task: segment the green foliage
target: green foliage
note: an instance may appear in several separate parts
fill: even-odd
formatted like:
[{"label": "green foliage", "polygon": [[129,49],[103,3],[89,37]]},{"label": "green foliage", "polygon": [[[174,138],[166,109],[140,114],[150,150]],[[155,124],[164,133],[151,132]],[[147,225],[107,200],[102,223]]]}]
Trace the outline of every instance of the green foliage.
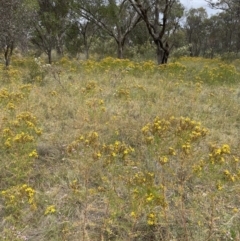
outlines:
[{"label": "green foliage", "polygon": [[190,46],[188,45],[184,46],[183,46],[179,48],[173,50],[172,55],[171,53],[171,58],[176,59],[180,59],[178,58],[190,56]]},{"label": "green foliage", "polygon": [[77,24],[73,24],[67,29],[66,36],[66,42],[65,46],[68,52],[71,56],[76,57],[79,52],[80,52],[83,41],[79,36],[79,29]]},{"label": "green foliage", "polygon": [[228,83],[237,82],[239,77],[239,74],[235,67],[235,66],[227,64],[221,63],[220,62],[216,68],[212,67],[204,66],[204,67],[200,72],[198,76],[202,79],[204,80],[205,79],[208,83],[212,84],[215,82],[220,83],[224,83],[224,82]]},{"label": "green foliage", "polygon": [[44,64],[41,58],[35,58],[35,59],[28,62],[28,66],[29,70],[26,76],[25,77],[23,82],[29,84],[38,83],[36,84],[42,85],[44,84],[44,80],[48,72],[50,67],[48,64]]},{"label": "green foliage", "polygon": [[38,2],[37,0],[24,0],[23,3],[24,7],[23,5],[24,9],[26,9],[28,11],[38,10],[39,7]]},{"label": "green foliage", "polygon": [[221,55],[221,59],[226,62],[229,63],[230,63],[239,58],[238,54],[237,54],[233,52],[226,52],[228,53],[224,53]]}]

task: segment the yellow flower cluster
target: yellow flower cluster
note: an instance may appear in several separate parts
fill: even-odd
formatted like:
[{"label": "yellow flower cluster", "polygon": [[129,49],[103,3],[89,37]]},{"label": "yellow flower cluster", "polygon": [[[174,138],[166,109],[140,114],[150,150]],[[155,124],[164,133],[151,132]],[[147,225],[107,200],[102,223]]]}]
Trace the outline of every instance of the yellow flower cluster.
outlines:
[{"label": "yellow flower cluster", "polygon": [[228,170],[226,170],[228,169],[224,170],[224,173],[223,171],[225,179],[230,181],[235,182],[236,180],[237,178],[238,180],[238,176],[236,174],[232,173]]},{"label": "yellow flower cluster", "polygon": [[169,160],[167,156],[162,156],[164,157],[159,157],[159,162],[162,166],[163,165],[169,162]]},{"label": "yellow flower cluster", "polygon": [[186,155],[190,154],[191,146],[192,145],[188,142],[186,142],[186,143],[182,145],[182,149],[183,151]]},{"label": "yellow flower cluster", "polygon": [[28,122],[28,121],[33,123],[36,124],[36,119],[35,115],[34,117],[32,113],[28,112],[23,112],[17,115],[17,120],[22,121]]},{"label": "yellow flower cluster", "polygon": [[155,213],[153,212],[152,212],[148,214],[147,217],[147,224],[150,226],[152,226],[156,224],[157,222],[157,218]]},{"label": "yellow flower cluster", "polygon": [[131,147],[127,145],[124,142],[116,141],[115,140],[114,144],[108,144],[110,145],[103,144],[102,147],[102,152],[106,157],[106,163],[107,165],[112,163],[115,160],[120,159],[125,160],[127,156],[135,151],[134,148]]},{"label": "yellow flower cluster", "polygon": [[91,91],[95,89],[96,89],[97,85],[97,83],[93,81],[89,81],[86,85],[85,90],[87,92]]},{"label": "yellow flower cluster", "polygon": [[24,95],[20,92],[10,92],[5,88],[1,90],[0,91],[0,104],[3,103],[6,107],[6,109],[10,110],[14,110],[16,109],[16,105],[24,98]]},{"label": "yellow flower cluster", "polygon": [[116,97],[123,98],[123,97],[128,99],[130,96],[130,89],[128,88],[121,88],[117,90],[115,94]]},{"label": "yellow flower cluster", "polygon": [[56,212],[56,208],[55,205],[51,205],[47,207],[44,213],[44,215],[54,214]]},{"label": "yellow flower cluster", "polygon": [[153,185],[154,181],[154,173],[149,172],[143,173],[145,172],[138,172],[136,173],[135,173],[133,177],[130,180],[131,185]]},{"label": "yellow flower cluster", "polygon": [[155,65],[157,64],[152,61],[145,61],[144,63],[143,61],[142,68],[144,71],[145,69],[149,71],[154,71],[157,66]]},{"label": "yellow flower cluster", "polygon": [[228,144],[224,144],[220,146],[218,146],[214,144],[212,144],[211,146],[210,144],[208,158],[204,159],[201,159],[197,165],[197,163],[192,166],[193,172],[198,174],[199,176],[203,176],[204,173],[214,170],[214,175],[217,175],[217,182],[216,187],[219,191],[223,189],[224,188],[224,184],[223,180],[225,180],[225,184],[229,182],[235,182],[240,180],[240,169],[238,165],[239,161],[239,158],[234,155],[231,154],[231,149],[229,145]]},{"label": "yellow flower cluster", "polygon": [[132,188],[132,196],[133,202],[137,202],[141,203],[145,207],[154,207],[158,206],[164,208],[166,208],[168,205],[166,201],[164,193],[164,189],[162,185],[157,185],[155,182],[155,173],[151,172],[136,172],[129,180],[129,184]]},{"label": "yellow flower cluster", "polygon": [[36,150],[36,149],[32,151],[29,155],[29,157],[38,158],[38,154]]},{"label": "yellow flower cluster", "polygon": [[206,64],[196,77],[198,77],[203,80],[209,80],[207,81],[211,83],[218,82],[229,82],[238,80],[239,76],[239,74],[234,65],[228,64],[226,64],[222,62],[221,62],[215,67],[214,67],[207,65]]},{"label": "yellow flower cluster", "polygon": [[32,142],[34,141],[34,137],[23,132],[20,132],[22,133],[16,135],[13,139],[13,141],[19,143],[23,143],[23,144],[27,142]]},{"label": "yellow flower cluster", "polygon": [[67,147],[67,151],[69,154],[75,152],[80,146],[82,144],[89,147],[96,148],[99,146],[99,136],[97,132],[93,131],[94,132],[91,132],[86,135],[81,135],[75,140],[70,144]]},{"label": "yellow flower cluster", "polygon": [[173,147],[169,147],[169,151],[168,154],[172,156],[175,156],[176,154],[176,152],[174,148]]},{"label": "yellow flower cluster", "polygon": [[22,72],[21,70],[16,68],[12,66],[8,66],[8,67],[9,68],[5,69],[4,74],[4,79],[6,79],[10,84],[10,82],[14,82],[19,80],[20,76],[22,76]]},{"label": "yellow flower cluster", "polygon": [[198,164],[195,164],[192,166],[193,172],[198,174],[201,175],[201,171],[202,171],[205,165],[205,161],[204,160],[200,160]]},{"label": "yellow flower cluster", "polygon": [[5,105],[7,109],[11,110],[15,110],[16,109],[16,105],[22,102],[22,100],[28,96],[29,92],[30,91],[26,91],[27,87],[24,86],[26,85],[21,85],[18,89],[18,90],[10,92],[7,88],[0,89],[0,104],[4,104]]},{"label": "yellow flower cluster", "polygon": [[107,57],[99,61],[90,60],[84,61],[80,61],[80,65],[82,66],[84,71],[88,73],[95,71],[104,71],[105,73],[109,73],[110,71],[119,70],[121,71],[121,74],[130,73],[140,75],[138,74],[143,74],[156,73],[161,71],[162,72],[174,74],[185,73],[186,71],[186,67],[182,64],[178,62],[172,63],[167,64],[169,65],[158,65],[153,61],[134,62],[128,59],[118,59],[110,57]]},{"label": "yellow flower cluster", "polygon": [[217,163],[224,163],[225,161],[225,155],[230,154],[231,152],[229,145],[225,144],[220,147],[215,146],[217,145],[211,145],[210,148],[209,160],[212,164]]},{"label": "yellow flower cluster", "polygon": [[15,110],[16,107],[15,106],[12,102],[9,102],[7,105],[7,109],[11,110]]},{"label": "yellow flower cluster", "polygon": [[100,110],[104,112],[106,111],[106,107],[104,105],[104,100],[102,99],[94,98],[90,98],[86,101],[86,105],[90,108],[100,109]]},{"label": "yellow flower cluster", "polygon": [[173,74],[175,73],[184,72],[186,71],[186,66],[185,66],[179,62],[172,62],[170,63],[166,64],[168,65],[160,65],[157,67],[161,69],[161,71],[166,71],[166,70]]},{"label": "yellow flower cluster", "polygon": [[126,157],[130,154],[134,152],[134,149],[123,142],[117,141],[114,142],[114,144],[101,144],[99,140],[99,136],[97,132],[93,131],[86,135],[81,135],[69,145],[67,147],[67,152],[70,154],[74,154],[77,150],[83,146],[89,147],[92,152],[92,156],[93,160],[98,160],[102,157],[106,165],[110,164],[115,160],[126,160]]},{"label": "yellow flower cluster", "polygon": [[136,212],[132,211],[130,214],[131,217],[135,219],[137,216]]},{"label": "yellow flower cluster", "polygon": [[195,140],[196,139],[199,137],[202,137],[208,134],[208,130],[206,128],[202,127],[200,122],[197,122],[187,117],[186,118],[182,117],[180,117],[179,122],[179,127],[178,131],[190,130],[191,132],[191,136],[190,134],[191,139]]},{"label": "yellow flower cluster", "polygon": [[70,59],[66,56],[65,56],[61,58],[59,62],[59,64],[64,65],[69,65],[71,63]]},{"label": "yellow flower cluster", "polygon": [[145,141],[150,144],[154,139],[154,137],[155,135],[159,137],[160,137],[166,132],[169,130],[171,123],[170,121],[163,119],[158,118],[160,117],[156,117],[152,123],[148,123],[142,128],[142,132],[145,138]]},{"label": "yellow flower cluster", "polygon": [[[176,118],[172,116],[168,120],[157,117],[154,119],[152,123],[148,123],[142,128],[142,132],[145,140],[147,144],[151,144],[157,138],[167,139],[168,137],[176,135],[182,139],[182,150],[185,154],[189,154],[191,147],[191,143],[199,139],[204,137],[208,134],[208,130],[200,125],[202,124],[189,118],[179,117],[181,118]],[[168,154],[171,155],[176,155],[176,151],[173,147],[169,147]],[[163,164],[163,159],[161,156],[161,161]]]},{"label": "yellow flower cluster", "polygon": [[30,206],[32,210],[35,210],[37,207],[35,197],[35,190],[26,184],[21,185],[15,186],[1,192],[1,194],[3,197],[4,198],[6,207],[16,207],[21,208],[23,204],[25,204],[27,200],[27,202]]},{"label": "yellow flower cluster", "polygon": [[[27,112],[24,112],[17,115],[15,120],[10,121],[6,123],[8,125],[2,130],[3,142],[5,147],[8,148],[13,147],[13,144],[23,144],[33,142],[35,141],[35,135],[41,135],[42,131],[41,129],[36,127],[36,123],[37,123],[36,119],[31,113]],[[24,131],[18,132],[19,129]]]}]

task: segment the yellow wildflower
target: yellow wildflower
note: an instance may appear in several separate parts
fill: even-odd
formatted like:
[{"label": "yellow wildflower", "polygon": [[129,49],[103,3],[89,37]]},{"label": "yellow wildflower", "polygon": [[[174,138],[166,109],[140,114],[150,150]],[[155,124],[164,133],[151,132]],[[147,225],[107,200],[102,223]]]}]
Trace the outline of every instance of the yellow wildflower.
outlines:
[{"label": "yellow wildflower", "polygon": [[151,202],[154,198],[154,196],[151,192],[146,199],[147,202]]},{"label": "yellow wildflower", "polygon": [[225,144],[221,147],[221,153],[228,154],[230,154],[230,149],[229,145]]},{"label": "yellow wildflower", "polygon": [[173,149],[175,148],[169,147],[169,155],[171,155],[175,156],[176,154],[175,150]]},{"label": "yellow wildflower", "polygon": [[36,150],[33,150],[29,155],[29,157],[38,158],[38,154]]},{"label": "yellow wildflower", "polygon": [[168,158],[165,156],[159,158],[159,163],[162,165],[166,164],[168,162]]},{"label": "yellow wildflower", "polygon": [[132,211],[130,214],[131,217],[136,218],[136,213]]},{"label": "yellow wildflower", "polygon": [[56,210],[55,205],[51,205],[47,207],[45,211],[44,215],[52,214],[56,212]]},{"label": "yellow wildflower", "polygon": [[9,138],[5,141],[4,145],[8,148],[12,147],[11,146],[11,138]]}]

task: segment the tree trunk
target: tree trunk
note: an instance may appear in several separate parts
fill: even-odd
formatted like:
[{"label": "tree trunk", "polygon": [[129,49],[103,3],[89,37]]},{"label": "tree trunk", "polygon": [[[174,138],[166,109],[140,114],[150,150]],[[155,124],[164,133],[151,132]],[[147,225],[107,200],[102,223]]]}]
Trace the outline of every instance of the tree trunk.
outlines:
[{"label": "tree trunk", "polygon": [[52,51],[50,48],[47,52],[48,58],[48,63],[51,64],[52,62]]},{"label": "tree trunk", "polygon": [[193,50],[192,43],[190,41],[189,47],[190,57],[193,57]]},{"label": "tree trunk", "polygon": [[62,38],[58,36],[57,35],[56,41],[57,39],[56,49],[58,56],[63,57],[64,55],[63,47]]},{"label": "tree trunk", "polygon": [[87,61],[89,58],[89,49],[86,45],[85,48],[85,57]]},{"label": "tree trunk", "polygon": [[10,65],[11,59],[12,54],[14,46],[13,41],[9,44],[7,45],[6,46],[4,50],[5,66],[8,67]]},{"label": "tree trunk", "polygon": [[65,56],[64,55],[63,51],[60,45],[57,45],[56,47],[57,55],[61,57]]},{"label": "tree trunk", "polygon": [[124,41],[117,41],[117,46],[118,44],[117,48],[118,46],[117,52],[117,56],[119,59],[123,59],[123,55]]},{"label": "tree trunk", "polygon": [[213,59],[214,55],[214,51],[212,47],[211,50],[211,57],[210,55],[211,59]]},{"label": "tree trunk", "polygon": [[162,40],[157,40],[153,41],[155,42],[157,49],[157,61],[158,65],[163,64],[167,64],[168,59],[169,55],[169,46],[167,42],[166,43],[164,47],[163,43],[160,41]]},{"label": "tree trunk", "polygon": [[157,45],[157,52],[156,50],[157,54],[157,61],[158,65],[162,64],[163,55],[164,53],[163,54],[164,51],[159,47],[161,46]]},{"label": "tree trunk", "polygon": [[85,31],[83,34],[84,46],[85,57],[88,61],[89,57],[89,48],[86,33],[85,35]]},{"label": "tree trunk", "polygon": [[[238,32],[237,35],[236,50],[236,56],[239,52],[240,48],[240,32]],[[239,31],[239,30],[238,29],[238,31]]]},{"label": "tree trunk", "polygon": [[162,64],[167,64],[169,55],[169,46],[167,41],[165,45],[164,52],[162,62]]}]

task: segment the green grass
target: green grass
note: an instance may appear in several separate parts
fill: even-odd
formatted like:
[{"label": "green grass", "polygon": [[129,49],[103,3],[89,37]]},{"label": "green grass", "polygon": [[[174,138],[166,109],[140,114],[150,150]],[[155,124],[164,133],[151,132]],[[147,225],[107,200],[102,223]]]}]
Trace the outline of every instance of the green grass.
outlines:
[{"label": "green grass", "polygon": [[240,115],[240,75],[237,61],[230,65],[217,60],[183,58],[166,66],[156,66],[153,62],[135,63],[128,60],[119,60],[107,58],[99,62],[93,60],[81,62],[64,58],[52,66],[45,65],[41,60],[26,59],[13,59],[13,65],[7,70],[1,67],[0,96],[0,173],[1,177],[0,214],[2,218],[0,222],[1,240],[82,240],[140,240],[240,240],[240,205],[239,201],[240,161],[239,143]]}]

